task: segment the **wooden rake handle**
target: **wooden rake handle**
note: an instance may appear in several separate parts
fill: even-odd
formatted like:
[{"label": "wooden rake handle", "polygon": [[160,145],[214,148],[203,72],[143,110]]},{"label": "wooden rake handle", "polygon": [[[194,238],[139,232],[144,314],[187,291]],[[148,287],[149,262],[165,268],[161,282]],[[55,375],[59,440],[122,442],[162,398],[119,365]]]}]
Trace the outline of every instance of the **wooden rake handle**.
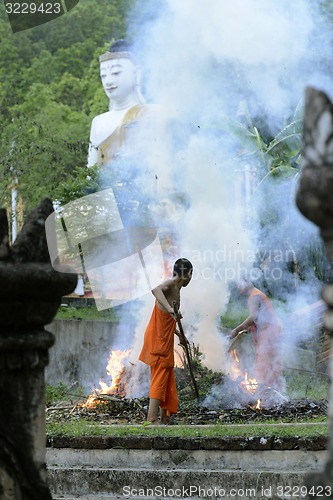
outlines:
[{"label": "wooden rake handle", "polygon": [[197,399],[199,399],[199,392],[198,388],[197,383],[194,376],[193,371],[190,353],[189,351],[186,337],[184,333],[183,327],[181,321],[181,316],[178,309],[176,301],[173,301],[172,305],[173,307],[175,318],[177,322],[178,327],[180,334],[184,337],[185,341],[185,345],[181,344],[185,352],[186,357],[187,361],[194,390]]}]

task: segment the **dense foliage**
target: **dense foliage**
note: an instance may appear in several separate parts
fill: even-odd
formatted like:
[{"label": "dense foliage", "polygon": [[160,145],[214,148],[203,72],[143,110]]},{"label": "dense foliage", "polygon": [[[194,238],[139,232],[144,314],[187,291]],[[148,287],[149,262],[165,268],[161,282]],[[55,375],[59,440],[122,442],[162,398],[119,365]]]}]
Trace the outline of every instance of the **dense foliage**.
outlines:
[{"label": "dense foliage", "polygon": [[133,0],[80,0],[77,6],[67,14],[41,26],[13,34],[2,3],[0,7],[0,57],[3,62],[0,72],[1,125],[2,133],[0,144],[0,194],[1,206],[9,206],[12,185],[16,184],[22,203],[21,208],[25,214],[46,195],[54,199],[63,194],[63,183],[75,183],[80,169],[84,169],[86,162],[90,123],[93,116],[106,110],[108,104],[99,80],[98,56],[114,39],[126,36],[126,16],[132,4]]},{"label": "dense foliage", "polygon": [[[0,122],[2,130],[0,145],[0,194],[1,206],[10,206],[11,189],[15,184],[20,196],[22,213],[25,214],[45,196],[65,202],[79,195],[85,187],[85,170],[90,123],[93,116],[107,109],[107,101],[99,79],[98,56],[115,38],[135,36],[136,29],[144,17],[146,21],[155,15],[162,1],[150,2],[138,5],[134,0],[81,0],[72,11],[44,25],[13,34],[3,5],[0,5],[0,54],[3,64],[0,70],[0,93],[1,111]],[[289,170],[290,160],[299,149],[301,122],[298,116],[293,118],[287,128],[277,138],[263,139],[247,114],[246,124],[222,119],[221,128],[226,128],[239,137],[247,155],[253,159],[253,155],[266,166],[264,174]],[[129,20],[131,34],[125,31]]]},{"label": "dense foliage", "polygon": [[[43,198],[47,196],[64,203],[95,190],[97,173],[92,170],[87,181],[86,163],[90,123],[93,117],[107,109],[108,104],[99,79],[98,57],[108,46],[112,40],[122,37],[133,38],[143,19],[148,23],[160,10],[163,0],[146,0],[140,3],[133,0],[80,0],[76,7],[67,14],[41,26],[13,34],[4,9],[4,5],[0,3],[0,56],[3,63],[0,69],[0,97],[1,109],[0,122],[2,133],[0,143],[0,206],[10,207],[10,199],[14,185],[19,193],[19,222]],[[263,203],[264,210],[255,212],[261,226],[282,226],[288,207],[281,211],[281,202],[265,187],[272,178],[291,179],[289,183],[288,199],[292,200],[293,180],[299,171],[299,156],[302,128],[302,109],[299,105],[293,115],[287,118],[281,131],[272,137],[257,119],[252,118],[246,104],[237,120],[218,114],[215,124],[208,124],[209,128],[215,127],[218,134],[232,135],[237,145],[238,156],[225,159],[234,168],[249,164],[257,168],[256,192],[253,197],[253,207],[256,202],[256,193],[260,193],[260,199],[266,196],[267,202]],[[312,253],[319,255],[318,262],[311,258],[311,264],[320,278],[325,277],[325,269],[319,269],[323,254],[316,249]],[[333,19],[333,8],[330,1],[322,2],[322,8],[329,19]],[[262,245],[266,244],[263,234]],[[129,34],[127,24],[131,26]],[[271,247],[270,240],[266,246]]]}]

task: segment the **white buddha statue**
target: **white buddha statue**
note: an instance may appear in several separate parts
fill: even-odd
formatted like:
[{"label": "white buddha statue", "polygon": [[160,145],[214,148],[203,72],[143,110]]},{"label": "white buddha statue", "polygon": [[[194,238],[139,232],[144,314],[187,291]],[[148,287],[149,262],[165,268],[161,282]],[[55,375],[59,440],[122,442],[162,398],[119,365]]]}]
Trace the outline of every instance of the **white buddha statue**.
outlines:
[{"label": "white buddha statue", "polygon": [[109,100],[109,110],[95,117],[92,121],[88,157],[88,167],[98,165],[101,169],[102,187],[111,187],[114,191],[120,210],[126,211],[126,218],[133,223],[138,211],[138,200],[142,207],[146,206],[154,207],[154,211],[160,211],[161,201],[165,199],[170,191],[170,140],[162,108],[154,104],[147,104],[142,96],[141,89],[142,68],[138,63],[129,45],[123,40],[118,40],[112,44],[109,50],[100,56],[100,74],[104,90]]},{"label": "white buddha statue", "polygon": [[[141,92],[141,84],[142,68],[138,63],[129,45],[123,40],[118,40],[112,44],[109,50],[100,56],[100,74],[104,90],[109,100],[109,110],[95,117],[92,121],[88,157],[88,168],[97,165],[102,196],[108,189],[112,190],[121,222],[114,231],[100,239],[95,249],[89,253],[94,257],[98,255],[98,262],[119,259],[120,264],[125,256],[132,256],[146,248],[152,248],[152,244],[158,247],[158,261],[163,261],[157,232],[166,225],[167,217],[164,207],[170,191],[169,184],[171,165],[169,136],[161,107],[154,104],[146,104]],[[129,279],[131,286],[127,284],[125,288],[136,290],[136,272],[127,264],[126,273],[134,277]],[[113,270],[110,277],[114,281],[121,280],[124,270],[120,265],[119,276]],[[104,218],[108,219],[112,227],[114,214],[105,217],[106,212],[104,209]],[[107,277],[107,271],[103,270],[103,277]],[[116,258],[112,257],[112,253],[116,252]],[[106,251],[106,256],[104,261],[102,257]]]},{"label": "white buddha statue", "polygon": [[110,50],[100,56],[100,75],[105,92],[109,100],[109,111],[96,116],[92,121],[88,157],[88,166],[98,165],[102,166],[110,164],[113,158],[117,159],[118,155],[142,154],[142,147],[140,147],[139,138],[143,133],[152,132],[151,121],[157,119],[156,106],[146,104],[141,92],[141,67],[137,62],[127,43],[123,40],[118,40],[111,45]]}]

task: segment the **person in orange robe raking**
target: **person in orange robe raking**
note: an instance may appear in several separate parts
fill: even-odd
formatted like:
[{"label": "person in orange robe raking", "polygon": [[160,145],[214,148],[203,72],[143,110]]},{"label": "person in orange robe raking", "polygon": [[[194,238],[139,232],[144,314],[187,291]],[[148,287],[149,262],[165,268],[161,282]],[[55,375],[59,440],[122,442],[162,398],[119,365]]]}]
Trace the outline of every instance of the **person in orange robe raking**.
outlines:
[{"label": "person in orange robe raking", "polygon": [[187,339],[176,330],[176,322],[172,305],[175,300],[179,309],[180,302],[180,289],[188,285],[192,277],[193,267],[190,261],[184,258],[180,258],[175,263],[173,269],[173,277],[154,288],[152,292],[156,299],[154,308],[148,325],[145,332],[143,348],[138,359],[150,366],[151,371],[150,390],[150,399],[147,420],[152,424],[159,424],[158,413],[160,408],[160,419],[162,424],[170,424],[170,415],[178,412],[178,399],[174,369],[174,335],[179,336],[179,343],[185,345]]},{"label": "person in orange robe raking", "polygon": [[255,351],[254,372],[254,376],[261,385],[265,387],[270,387],[280,392],[284,390],[285,386],[285,381],[283,375],[281,345],[281,323],[277,316],[270,299],[249,281],[245,279],[241,279],[237,285],[240,293],[248,295],[248,304],[249,316],[238,326],[231,333],[231,338],[235,336],[241,331],[251,328]]}]

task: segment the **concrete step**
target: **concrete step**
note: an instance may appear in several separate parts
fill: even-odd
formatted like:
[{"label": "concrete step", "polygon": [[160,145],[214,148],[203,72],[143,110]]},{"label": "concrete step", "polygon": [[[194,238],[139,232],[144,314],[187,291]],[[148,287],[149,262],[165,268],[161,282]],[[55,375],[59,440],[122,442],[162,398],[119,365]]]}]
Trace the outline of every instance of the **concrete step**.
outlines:
[{"label": "concrete step", "polygon": [[[78,467],[48,467],[48,477],[50,488],[55,498],[68,495],[77,495],[88,500],[93,491],[95,495],[124,498],[138,498],[147,497],[151,499],[160,498],[203,498],[208,497],[228,499],[247,498],[265,499],[270,498],[290,498],[291,492],[300,492],[305,483],[307,471],[303,470],[296,470],[292,472],[272,470],[254,470],[250,471],[236,470],[167,469],[157,468],[152,470],[136,468],[100,468]],[[289,493],[284,496],[284,492]]]},{"label": "concrete step", "polygon": [[52,447],[47,447],[47,461],[49,484],[55,500],[67,500],[77,498],[82,500],[123,499],[161,499],[189,498],[196,500],[207,498],[230,500],[249,498],[281,500],[295,497],[304,498],[304,485],[307,474],[323,469],[327,457],[326,440],[322,438],[307,439],[299,438],[216,438],[130,437],[121,437],[99,436],[101,437],[61,438],[52,441]]},{"label": "concrete step", "polygon": [[327,450],[234,450],[172,449],[123,449],[119,448],[97,449],[48,448],[46,456],[48,467],[85,467],[114,468],[118,469],[125,468],[154,469],[179,469],[222,470],[226,469],[235,470],[277,470],[291,472],[295,470],[317,470],[323,468],[327,454]]}]

